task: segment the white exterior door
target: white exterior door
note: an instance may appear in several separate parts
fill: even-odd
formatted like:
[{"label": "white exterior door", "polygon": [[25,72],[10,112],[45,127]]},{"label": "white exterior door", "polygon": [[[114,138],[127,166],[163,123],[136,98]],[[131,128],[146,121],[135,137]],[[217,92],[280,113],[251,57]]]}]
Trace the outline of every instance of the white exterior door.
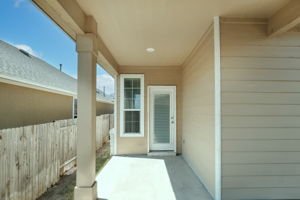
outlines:
[{"label": "white exterior door", "polygon": [[161,151],[165,150],[172,151],[176,151],[176,86],[149,86],[149,133],[150,141],[149,143],[150,147],[150,151]]}]

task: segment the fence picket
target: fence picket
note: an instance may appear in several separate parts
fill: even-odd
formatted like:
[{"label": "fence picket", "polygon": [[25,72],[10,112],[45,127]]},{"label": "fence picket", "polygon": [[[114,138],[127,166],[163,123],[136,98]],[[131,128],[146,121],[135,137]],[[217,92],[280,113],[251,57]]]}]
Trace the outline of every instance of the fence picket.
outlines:
[{"label": "fence picket", "polygon": [[[0,130],[0,200],[34,200],[46,191],[50,187],[54,185],[59,180],[61,168],[64,169],[64,164],[67,163],[66,169],[70,169],[70,163],[74,166],[75,162],[67,162],[76,158],[77,142],[77,119],[71,119],[67,120],[61,120],[50,123],[23,127]],[[96,121],[96,149],[100,148],[109,134],[109,130],[113,127],[113,115],[107,115],[97,116]]]},{"label": "fence picket", "polygon": [[5,135],[4,131],[1,131],[0,134],[0,170],[0,199],[6,199],[5,195],[6,191],[5,184],[6,179],[5,170],[6,170],[5,153]]},{"label": "fence picket", "polygon": [[31,198],[31,191],[30,186],[31,188],[30,181],[30,167],[29,169],[30,161],[30,153],[31,151],[30,146],[31,134],[32,130],[32,126],[27,126],[23,128],[24,144],[25,144],[24,151],[24,175],[23,173],[24,179],[23,183],[24,185],[24,197],[26,200],[30,200]]},{"label": "fence picket", "polygon": [[38,127],[39,126],[35,125],[33,127],[33,138],[32,152],[33,156],[32,165],[32,177],[33,175],[32,183],[33,193],[32,197],[33,199],[38,196],[38,137],[37,132]]}]

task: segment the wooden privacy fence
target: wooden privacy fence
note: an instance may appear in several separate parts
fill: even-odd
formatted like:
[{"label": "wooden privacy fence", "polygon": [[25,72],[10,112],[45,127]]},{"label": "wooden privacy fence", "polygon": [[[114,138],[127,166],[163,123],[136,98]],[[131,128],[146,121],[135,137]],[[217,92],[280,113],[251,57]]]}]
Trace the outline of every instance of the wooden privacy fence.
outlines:
[{"label": "wooden privacy fence", "polygon": [[[51,123],[8,129],[0,130],[0,200],[33,200],[37,198],[58,181],[60,176],[65,170],[66,166],[70,167],[70,163],[76,160],[77,119],[70,119],[66,120],[61,120]],[[108,140],[109,131],[113,126],[113,114],[107,114],[96,117],[96,146],[98,150],[107,138]]]}]

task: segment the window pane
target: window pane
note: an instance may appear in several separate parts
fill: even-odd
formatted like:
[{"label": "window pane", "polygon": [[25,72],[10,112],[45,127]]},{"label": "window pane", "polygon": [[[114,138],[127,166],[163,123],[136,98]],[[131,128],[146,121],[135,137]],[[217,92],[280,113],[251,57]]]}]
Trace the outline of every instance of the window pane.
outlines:
[{"label": "window pane", "polygon": [[125,111],[125,122],[129,122],[133,120],[131,120],[132,118],[132,112],[134,111]]},{"label": "window pane", "polygon": [[132,80],[133,79],[125,78],[124,80],[124,84],[125,88],[132,88],[133,87]]},{"label": "window pane", "polygon": [[132,133],[132,129],[130,128],[132,128],[131,123],[132,122],[126,122],[125,125],[125,133]]},{"label": "window pane", "polygon": [[140,97],[140,89],[133,89],[133,108],[136,109],[140,109],[141,98]]},{"label": "window pane", "polygon": [[124,112],[125,116],[125,124],[124,122],[125,128],[125,133],[140,133],[140,111],[126,111]]},{"label": "window pane", "polygon": [[125,109],[132,109],[133,107],[133,100],[130,98],[126,99],[125,100]]},{"label": "window pane", "polygon": [[135,122],[139,122],[140,118],[140,112],[138,111],[132,111],[132,121]]},{"label": "window pane", "polygon": [[139,133],[140,132],[139,129],[140,131],[139,122],[132,122],[132,133]]},{"label": "window pane", "polygon": [[140,79],[132,79],[133,81],[133,88],[135,88],[139,89],[140,87]]},{"label": "window pane", "polygon": [[125,98],[133,98],[133,92],[131,88],[129,89],[125,89],[124,95],[125,93]]},{"label": "window pane", "polygon": [[141,91],[140,87],[141,83],[139,78],[125,78],[124,81],[124,103],[125,106],[123,107],[126,109],[140,109],[141,107]]}]

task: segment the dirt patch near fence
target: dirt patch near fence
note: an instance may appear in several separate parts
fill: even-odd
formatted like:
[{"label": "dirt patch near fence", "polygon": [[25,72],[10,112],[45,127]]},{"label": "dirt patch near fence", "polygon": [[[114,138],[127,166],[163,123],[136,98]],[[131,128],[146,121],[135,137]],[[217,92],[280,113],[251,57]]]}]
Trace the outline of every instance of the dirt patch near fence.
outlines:
[{"label": "dirt patch near fence", "polygon": [[[55,185],[47,190],[42,196],[37,199],[40,200],[73,200],[74,186],[75,188],[76,182],[76,168],[73,168],[66,173],[66,175],[62,176],[59,182]],[[110,158],[110,147],[109,143],[105,143],[101,149],[97,151],[96,167],[96,171],[98,172],[103,168]]]}]

